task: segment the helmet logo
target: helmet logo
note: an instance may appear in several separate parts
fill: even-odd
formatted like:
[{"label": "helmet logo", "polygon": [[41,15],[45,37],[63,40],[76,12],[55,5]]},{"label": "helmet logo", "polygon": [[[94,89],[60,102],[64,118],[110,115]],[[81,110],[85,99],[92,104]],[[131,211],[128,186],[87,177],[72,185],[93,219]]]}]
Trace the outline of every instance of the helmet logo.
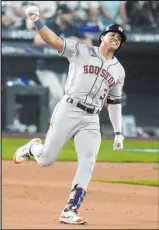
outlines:
[{"label": "helmet logo", "polygon": [[122,29],[124,28],[120,27],[117,29],[120,30],[122,32],[124,30]]}]

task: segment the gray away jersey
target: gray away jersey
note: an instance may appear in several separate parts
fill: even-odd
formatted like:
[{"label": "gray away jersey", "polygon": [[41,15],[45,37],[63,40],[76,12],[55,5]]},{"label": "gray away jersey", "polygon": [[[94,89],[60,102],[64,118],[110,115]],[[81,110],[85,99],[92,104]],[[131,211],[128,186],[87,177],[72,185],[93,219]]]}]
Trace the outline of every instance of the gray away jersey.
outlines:
[{"label": "gray away jersey", "polygon": [[99,48],[94,46],[90,47],[85,44],[80,43],[74,40],[66,39],[64,37],[64,46],[63,51],[58,53],[59,55],[67,58],[70,62],[67,80],[65,86],[65,93],[73,98],[77,99],[82,102],[88,105],[97,107],[100,111],[103,106],[106,99],[108,98],[112,99],[112,100],[116,98],[120,99],[122,96],[122,90],[124,82],[125,76],[125,72],[123,67],[115,56],[113,59],[106,60],[99,52]]}]

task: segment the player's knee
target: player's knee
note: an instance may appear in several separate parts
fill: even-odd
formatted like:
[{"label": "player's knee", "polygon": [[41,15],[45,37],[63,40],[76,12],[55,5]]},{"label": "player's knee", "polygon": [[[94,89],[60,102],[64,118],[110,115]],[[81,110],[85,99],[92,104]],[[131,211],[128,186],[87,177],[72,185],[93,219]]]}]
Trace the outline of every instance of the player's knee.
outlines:
[{"label": "player's knee", "polygon": [[88,162],[87,166],[90,172],[92,172],[94,168],[95,165],[95,161],[90,161],[92,162]]},{"label": "player's knee", "polygon": [[49,150],[45,149],[43,149],[43,153],[41,157],[41,161],[40,164],[45,167],[51,166],[56,160],[56,156]]},{"label": "player's knee", "polygon": [[54,162],[43,161],[39,163],[41,164],[40,165],[44,167],[48,167],[52,165],[53,163]]},{"label": "player's knee", "polygon": [[90,160],[88,161],[87,161],[79,163],[79,165],[82,171],[87,171],[88,173],[92,173],[93,170],[95,165],[95,160]]},{"label": "player's knee", "polygon": [[94,154],[94,152],[90,150],[86,151],[85,150],[85,154],[84,152],[82,159],[81,157],[79,160],[80,167],[86,167],[92,169],[94,167],[96,160],[96,154]]},{"label": "player's knee", "polygon": [[43,154],[43,157],[42,155],[38,161],[41,166],[46,167],[51,166],[55,161],[52,157],[47,155]]},{"label": "player's knee", "polygon": [[86,152],[85,157],[85,162],[87,162],[91,165],[95,164],[96,159],[96,155],[95,155],[94,151],[89,150],[89,151]]}]

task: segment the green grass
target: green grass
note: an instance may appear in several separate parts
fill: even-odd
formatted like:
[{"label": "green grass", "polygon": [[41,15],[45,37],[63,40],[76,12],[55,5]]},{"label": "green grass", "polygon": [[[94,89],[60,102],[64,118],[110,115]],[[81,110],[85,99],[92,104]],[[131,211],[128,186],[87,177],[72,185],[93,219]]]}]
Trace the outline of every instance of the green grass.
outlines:
[{"label": "green grass", "polygon": [[130,184],[141,185],[148,186],[152,186],[159,187],[159,181],[157,180],[95,180],[97,179],[91,181],[95,182],[99,182],[110,183],[115,183]]},{"label": "green grass", "polygon": [[[102,140],[102,141],[97,159],[98,162],[159,162],[159,157],[158,153],[135,152],[129,151],[128,152],[124,151],[120,151],[118,152],[111,150],[112,148],[113,140]],[[17,148],[18,148],[23,145],[29,141],[29,139],[23,138],[2,138],[2,159],[5,160],[12,160],[13,155]],[[76,161],[77,159],[76,153],[74,148],[74,144],[73,140],[70,140],[69,142],[65,144],[64,148],[61,151],[59,155],[57,160],[60,161]],[[138,141],[130,140],[125,140],[124,143],[124,147],[127,148],[147,148],[152,149],[150,148],[157,149],[158,147],[158,142],[156,141],[142,141],[136,140]]]}]

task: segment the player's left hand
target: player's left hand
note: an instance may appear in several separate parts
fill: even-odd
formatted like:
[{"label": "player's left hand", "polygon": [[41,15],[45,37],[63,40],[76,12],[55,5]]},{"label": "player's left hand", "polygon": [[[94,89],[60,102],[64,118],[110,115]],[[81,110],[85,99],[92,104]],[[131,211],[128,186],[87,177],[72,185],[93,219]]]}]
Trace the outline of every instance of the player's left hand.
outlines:
[{"label": "player's left hand", "polygon": [[123,148],[123,144],[124,136],[122,135],[115,135],[113,146],[113,150],[116,151],[122,150]]}]

